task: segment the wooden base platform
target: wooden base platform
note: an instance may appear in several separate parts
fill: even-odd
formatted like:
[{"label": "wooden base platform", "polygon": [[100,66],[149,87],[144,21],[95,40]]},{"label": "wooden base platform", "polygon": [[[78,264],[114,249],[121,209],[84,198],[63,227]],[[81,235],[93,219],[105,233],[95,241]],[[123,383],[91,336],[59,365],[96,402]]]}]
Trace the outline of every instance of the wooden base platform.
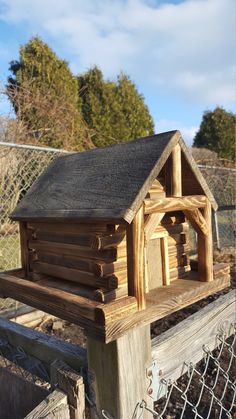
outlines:
[{"label": "wooden base platform", "polygon": [[137,311],[137,303],[135,297],[124,297],[107,304],[103,304],[89,299],[81,295],[80,288],[76,284],[61,280],[51,278],[34,281],[24,278],[24,272],[22,269],[0,273],[0,297],[10,297],[61,318],[81,326],[85,329],[87,335],[107,343],[121,336],[131,329],[140,325],[145,325],[164,317],[169,314],[193,303],[230,285],[229,270],[227,264],[218,264],[214,266],[215,278],[213,282],[202,282],[198,280],[197,272],[191,272],[188,278],[175,280],[168,286],[154,289],[150,293],[146,295],[146,309],[141,311]]}]

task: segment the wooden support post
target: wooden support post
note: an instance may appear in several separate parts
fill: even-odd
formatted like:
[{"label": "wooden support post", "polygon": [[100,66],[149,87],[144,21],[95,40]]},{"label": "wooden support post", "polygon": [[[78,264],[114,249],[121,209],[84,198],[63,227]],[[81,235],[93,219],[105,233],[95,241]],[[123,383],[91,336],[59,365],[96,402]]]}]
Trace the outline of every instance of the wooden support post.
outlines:
[{"label": "wooden support post", "polygon": [[198,271],[200,280],[208,282],[213,280],[213,245],[212,241],[211,212],[211,204],[207,198],[206,204],[203,210],[203,214],[206,224],[208,227],[208,234],[204,234],[198,231]]},{"label": "wooden support post", "polygon": [[24,269],[26,278],[27,277],[29,277],[29,252],[28,247],[27,228],[27,223],[25,222],[20,222],[19,224],[20,238],[21,254],[21,258],[22,268]]},{"label": "wooden support post", "polygon": [[[144,399],[148,406],[152,408],[152,399],[148,396],[147,392],[149,381],[146,374],[146,370],[151,364],[151,352],[150,325],[146,326],[137,328],[130,331],[125,335],[110,343],[106,344],[88,338],[87,345],[89,370],[94,376],[92,387],[92,392],[95,396],[95,402],[99,413],[103,409],[107,411],[114,419],[130,419],[134,417],[134,413],[137,406]],[[142,418],[146,419],[150,418],[150,414],[144,409]]]},{"label": "wooden support post", "polygon": [[144,216],[143,205],[137,213],[132,223],[127,228],[127,248],[128,270],[128,295],[136,297],[139,311],[145,308],[145,285],[144,262]]},{"label": "wooden support post", "polygon": [[64,361],[60,360],[55,360],[51,366],[50,371],[51,385],[56,387],[63,391],[67,396],[68,403],[70,412],[70,419],[85,419],[85,393],[84,388],[83,377],[70,368]]},{"label": "wooden support post", "polygon": [[170,281],[169,262],[168,245],[168,241],[167,237],[162,237],[164,238],[161,238],[161,247],[162,265],[162,271],[163,281],[163,285],[170,285]]},{"label": "wooden support post", "polygon": [[181,161],[181,148],[178,142],[173,149],[172,154],[172,195],[178,197],[182,196],[182,180]]}]

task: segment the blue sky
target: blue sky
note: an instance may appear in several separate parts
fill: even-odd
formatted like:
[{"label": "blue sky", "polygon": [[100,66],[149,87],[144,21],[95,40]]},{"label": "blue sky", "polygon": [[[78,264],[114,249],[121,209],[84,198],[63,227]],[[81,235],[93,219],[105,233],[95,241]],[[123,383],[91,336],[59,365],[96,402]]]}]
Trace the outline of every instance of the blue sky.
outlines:
[{"label": "blue sky", "polygon": [[[94,0],[0,0],[0,82],[4,84],[8,75],[9,61],[18,58],[19,45],[27,42],[30,37],[38,35],[62,58],[67,60],[74,75],[84,71],[95,64],[100,67],[107,78],[115,78],[120,71],[126,72],[138,86],[154,118],[157,132],[173,129],[180,129],[186,142],[190,145],[193,137],[200,124],[203,110],[213,109],[218,105],[235,112],[235,28],[236,2],[231,0]],[[2,101],[0,105],[0,114],[8,112],[8,104]]]}]

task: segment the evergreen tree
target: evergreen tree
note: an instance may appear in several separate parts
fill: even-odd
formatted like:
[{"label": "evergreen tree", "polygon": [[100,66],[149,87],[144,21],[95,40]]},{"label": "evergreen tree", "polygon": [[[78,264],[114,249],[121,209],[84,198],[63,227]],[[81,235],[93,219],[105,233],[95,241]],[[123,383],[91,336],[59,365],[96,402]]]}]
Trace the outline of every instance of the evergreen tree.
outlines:
[{"label": "evergreen tree", "polygon": [[18,118],[26,125],[31,136],[38,143],[55,147],[61,147],[81,149],[84,148],[82,144],[85,133],[85,125],[82,118],[78,94],[78,86],[76,78],[72,74],[67,64],[64,60],[60,60],[54,52],[39,37],[34,37],[25,45],[20,48],[20,56],[19,61],[12,61],[10,64],[10,70],[12,74],[8,79],[7,91]]},{"label": "evergreen tree", "polygon": [[216,107],[214,111],[208,111],[204,112],[200,128],[195,137],[193,145],[200,148],[207,148],[213,151],[217,152],[219,157],[231,160],[235,160],[235,153],[236,149],[235,142],[235,124],[236,120],[234,114],[226,111],[220,107]]},{"label": "evergreen tree", "polygon": [[92,137],[93,141],[96,146],[103,146],[129,140],[141,136],[151,135],[154,131],[154,126],[152,118],[146,105],[145,105],[143,96],[139,94],[135,85],[126,75],[122,74],[119,76],[117,82],[109,81],[105,81],[101,72],[96,66],[84,74],[79,76],[78,75],[79,95],[82,101],[82,111],[84,119],[93,132]]}]

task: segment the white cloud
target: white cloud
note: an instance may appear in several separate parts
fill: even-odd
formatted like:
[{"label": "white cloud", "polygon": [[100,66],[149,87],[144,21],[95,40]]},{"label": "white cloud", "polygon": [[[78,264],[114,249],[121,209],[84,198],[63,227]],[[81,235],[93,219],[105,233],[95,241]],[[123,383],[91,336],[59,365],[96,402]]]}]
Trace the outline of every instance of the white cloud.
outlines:
[{"label": "white cloud", "polygon": [[198,126],[183,126],[181,122],[179,121],[162,119],[156,121],[156,131],[157,133],[169,131],[178,129],[181,133],[184,140],[189,147],[192,146],[193,139],[195,135],[198,130]]},{"label": "white cloud", "polygon": [[164,3],[160,4],[145,0],[91,0],[86,2],[82,0],[34,0],[33,5],[31,0],[0,0],[0,5],[5,5],[0,13],[0,18],[13,23],[27,23],[33,33],[50,35],[74,57],[71,65],[74,71],[84,70],[94,64],[99,65],[107,77],[113,77],[122,69],[140,84],[145,83],[160,91],[177,95],[186,100],[201,103],[203,107],[219,104],[228,107],[234,102],[234,19],[235,5],[234,0],[186,0],[177,4]]}]

